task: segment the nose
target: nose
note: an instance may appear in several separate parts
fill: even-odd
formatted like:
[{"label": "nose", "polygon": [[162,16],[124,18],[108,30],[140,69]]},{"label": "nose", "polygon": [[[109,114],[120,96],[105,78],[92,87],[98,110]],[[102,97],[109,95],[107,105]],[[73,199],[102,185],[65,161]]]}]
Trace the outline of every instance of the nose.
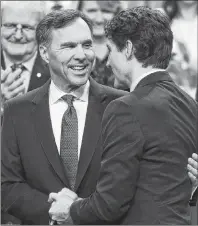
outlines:
[{"label": "nose", "polygon": [[17,30],[15,34],[15,38],[18,40],[21,40],[23,36],[22,33],[22,31],[18,29]]},{"label": "nose", "polygon": [[18,40],[22,39],[23,35],[22,32],[22,26],[20,24],[16,26],[15,38]]},{"label": "nose", "polygon": [[82,45],[78,45],[76,48],[76,52],[75,53],[74,58],[82,61],[82,60],[86,59],[86,56],[82,47]]},{"label": "nose", "polygon": [[96,16],[95,20],[96,20],[97,23],[103,23],[104,21],[103,14],[100,9],[99,11],[98,9]]}]

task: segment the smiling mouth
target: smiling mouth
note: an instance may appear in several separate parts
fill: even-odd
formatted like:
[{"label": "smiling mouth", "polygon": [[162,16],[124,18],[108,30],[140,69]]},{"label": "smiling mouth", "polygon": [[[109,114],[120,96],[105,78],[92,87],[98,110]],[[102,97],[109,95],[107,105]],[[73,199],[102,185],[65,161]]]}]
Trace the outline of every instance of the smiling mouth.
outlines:
[{"label": "smiling mouth", "polygon": [[23,45],[29,43],[27,42],[17,42],[8,40],[8,42],[16,45]]},{"label": "smiling mouth", "polygon": [[87,65],[83,66],[71,66],[70,68],[75,71],[82,71],[87,68]]}]

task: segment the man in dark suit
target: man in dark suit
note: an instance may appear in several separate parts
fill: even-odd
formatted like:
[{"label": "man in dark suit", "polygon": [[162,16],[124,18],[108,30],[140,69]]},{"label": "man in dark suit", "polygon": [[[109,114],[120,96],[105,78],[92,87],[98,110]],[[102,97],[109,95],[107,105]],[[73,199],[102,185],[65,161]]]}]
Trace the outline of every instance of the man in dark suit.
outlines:
[{"label": "man in dark suit", "polygon": [[173,36],[166,16],[158,10],[154,10],[144,7],[137,7],[118,13],[106,27],[106,34],[108,39],[109,55],[108,62],[112,67],[117,83],[124,83],[130,88],[131,94],[110,102],[103,115],[101,136],[103,152],[100,173],[95,192],[87,198],[76,200],[78,198],[72,192],[66,189],[59,193],[50,195],[50,201],[54,201],[49,213],[53,220],[57,220],[60,225],[68,217],[75,224],[157,224],[190,224],[190,212],[188,203],[191,195],[191,186],[186,169],[187,159],[198,150],[197,143],[197,113],[198,107],[196,102],[176,85],[166,71],[171,56]]},{"label": "man in dark suit", "polygon": [[[103,113],[109,102],[127,93],[126,92],[103,86],[96,83],[93,79],[89,78],[93,65],[95,57],[92,45],[91,25],[89,20],[80,13],[72,10],[70,11],[61,12],[56,11],[49,14],[37,28],[37,39],[40,46],[40,51],[43,58],[49,65],[51,77],[52,79],[43,86],[6,102],[2,130],[2,210],[13,215],[21,220],[23,224],[49,224],[49,217],[48,213],[50,206],[48,202],[48,197],[51,192],[59,192],[63,187],[71,188],[81,197],[88,197],[95,189],[100,167],[101,151],[101,141],[99,137]],[[68,174],[69,174],[64,156],[64,146],[61,141],[62,141],[61,121],[69,106],[61,97],[66,94],[70,94],[76,97],[72,103],[76,111],[78,124],[78,135],[73,134],[74,142],[78,140],[78,150],[72,148],[73,152],[78,151],[78,169],[76,173],[76,180],[74,188]]]},{"label": "man in dark suit", "polygon": [[[88,26],[80,16],[83,15],[71,10],[64,12],[54,12],[47,16],[40,24],[37,31],[37,37],[42,57],[49,64],[52,81],[47,83],[42,87],[7,102],[5,108],[5,114],[2,131],[2,208],[4,212],[10,213],[22,220],[23,224],[49,224],[49,218],[48,212],[50,207],[48,200],[49,193],[54,192],[58,192],[66,187],[71,188],[81,197],[87,197],[95,191],[96,184],[100,169],[101,151],[102,142],[100,138],[101,122],[104,110],[111,101],[128,93],[103,86],[88,78],[93,65],[94,55],[92,44],[91,32]],[[75,184],[73,188],[68,174],[67,164],[65,164],[65,159],[62,155],[61,140],[61,120],[67,107],[67,103],[60,97],[64,96],[66,87],[69,93],[77,96],[73,103],[77,113],[79,121],[79,128],[78,167]],[[51,45],[47,42],[49,37],[45,34],[52,34]],[[47,31],[45,25],[51,29],[51,33]],[[67,86],[72,86],[72,91],[69,91]],[[89,25],[86,17],[82,16]],[[80,32],[76,37],[76,30]]]},{"label": "man in dark suit", "polygon": [[38,46],[36,40],[35,33],[37,25],[44,15],[44,8],[41,2],[31,2],[27,1],[19,3],[17,2],[6,2],[2,5],[1,14],[2,19],[1,38],[1,45],[2,49],[1,56],[1,89],[3,100],[3,102],[14,97],[22,94],[39,87],[43,85],[50,77],[48,68],[45,65],[38,52]]}]

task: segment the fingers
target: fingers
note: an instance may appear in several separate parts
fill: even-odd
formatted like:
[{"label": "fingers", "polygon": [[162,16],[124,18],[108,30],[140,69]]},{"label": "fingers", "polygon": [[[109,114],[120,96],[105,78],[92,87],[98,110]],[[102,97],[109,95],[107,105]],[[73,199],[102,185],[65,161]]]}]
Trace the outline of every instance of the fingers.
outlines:
[{"label": "fingers", "polygon": [[191,172],[190,168],[191,170],[193,168],[192,172],[190,173],[192,173],[196,176],[198,176],[198,164],[197,160],[191,159],[193,158],[188,158],[188,165],[189,167],[188,168]]},{"label": "fingers", "polygon": [[198,154],[194,153],[193,152],[192,157],[193,159],[198,162]]},{"label": "fingers", "polygon": [[1,82],[4,82],[6,79],[9,73],[10,74],[12,71],[11,67],[9,67],[5,70],[2,70],[1,68]]},{"label": "fingers", "polygon": [[57,200],[58,196],[58,193],[50,193],[49,195],[48,202],[51,203]]},{"label": "fingers", "polygon": [[22,85],[24,81],[24,78],[20,78],[16,80],[9,86],[8,85],[8,89],[7,87],[8,91],[12,91],[16,89],[18,87]]},{"label": "fingers", "polygon": [[19,67],[16,71],[12,72],[10,72],[7,76],[6,81],[5,79],[5,84],[6,86],[10,86],[17,78],[18,77],[19,77],[22,71]]},{"label": "fingers", "polygon": [[191,166],[193,165],[188,164],[187,167],[189,172],[195,176],[196,179],[197,176],[197,169],[193,167]]},{"label": "fingers", "polygon": [[11,92],[9,91],[8,90],[3,92],[2,90],[4,96],[6,100],[8,100],[16,96],[23,94],[25,90],[25,88],[24,84],[21,84],[21,85],[12,91]]},{"label": "fingers", "polygon": [[78,197],[76,193],[67,188],[63,188],[58,194],[62,195],[66,195],[72,199],[73,200],[77,199]]},{"label": "fingers", "polygon": [[190,172],[188,172],[188,175],[190,179],[192,182],[192,184],[195,184],[196,182],[196,176],[195,176]]}]

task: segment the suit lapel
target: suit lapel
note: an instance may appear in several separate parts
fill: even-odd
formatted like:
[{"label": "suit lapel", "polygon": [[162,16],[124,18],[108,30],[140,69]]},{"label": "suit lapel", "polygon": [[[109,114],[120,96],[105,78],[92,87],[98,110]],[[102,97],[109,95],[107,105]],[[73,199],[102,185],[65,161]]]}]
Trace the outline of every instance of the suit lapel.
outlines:
[{"label": "suit lapel", "polygon": [[36,104],[33,110],[33,116],[35,124],[36,133],[37,133],[44,152],[48,160],[55,172],[62,182],[66,187],[70,187],[65,173],[63,167],[61,160],[59,156],[54,137],[52,128],[51,123],[49,108],[48,94],[49,82],[47,82],[39,91],[33,101]]},{"label": "suit lapel", "polygon": [[95,151],[100,134],[101,126],[101,122],[104,110],[106,105],[105,104],[105,99],[106,95],[104,94],[103,94],[101,86],[96,83],[91,79],[90,80],[90,84],[89,99],[86,118],[85,125],[82,142],[79,161],[78,168],[78,170],[76,180],[75,190],[76,192],[87,170],[92,158]]},{"label": "suit lapel", "polygon": [[49,79],[50,73],[48,67],[44,65],[44,62],[38,53],[33,67],[32,70],[30,81],[29,85],[28,90],[29,91],[41,86],[41,84],[43,84]]}]

